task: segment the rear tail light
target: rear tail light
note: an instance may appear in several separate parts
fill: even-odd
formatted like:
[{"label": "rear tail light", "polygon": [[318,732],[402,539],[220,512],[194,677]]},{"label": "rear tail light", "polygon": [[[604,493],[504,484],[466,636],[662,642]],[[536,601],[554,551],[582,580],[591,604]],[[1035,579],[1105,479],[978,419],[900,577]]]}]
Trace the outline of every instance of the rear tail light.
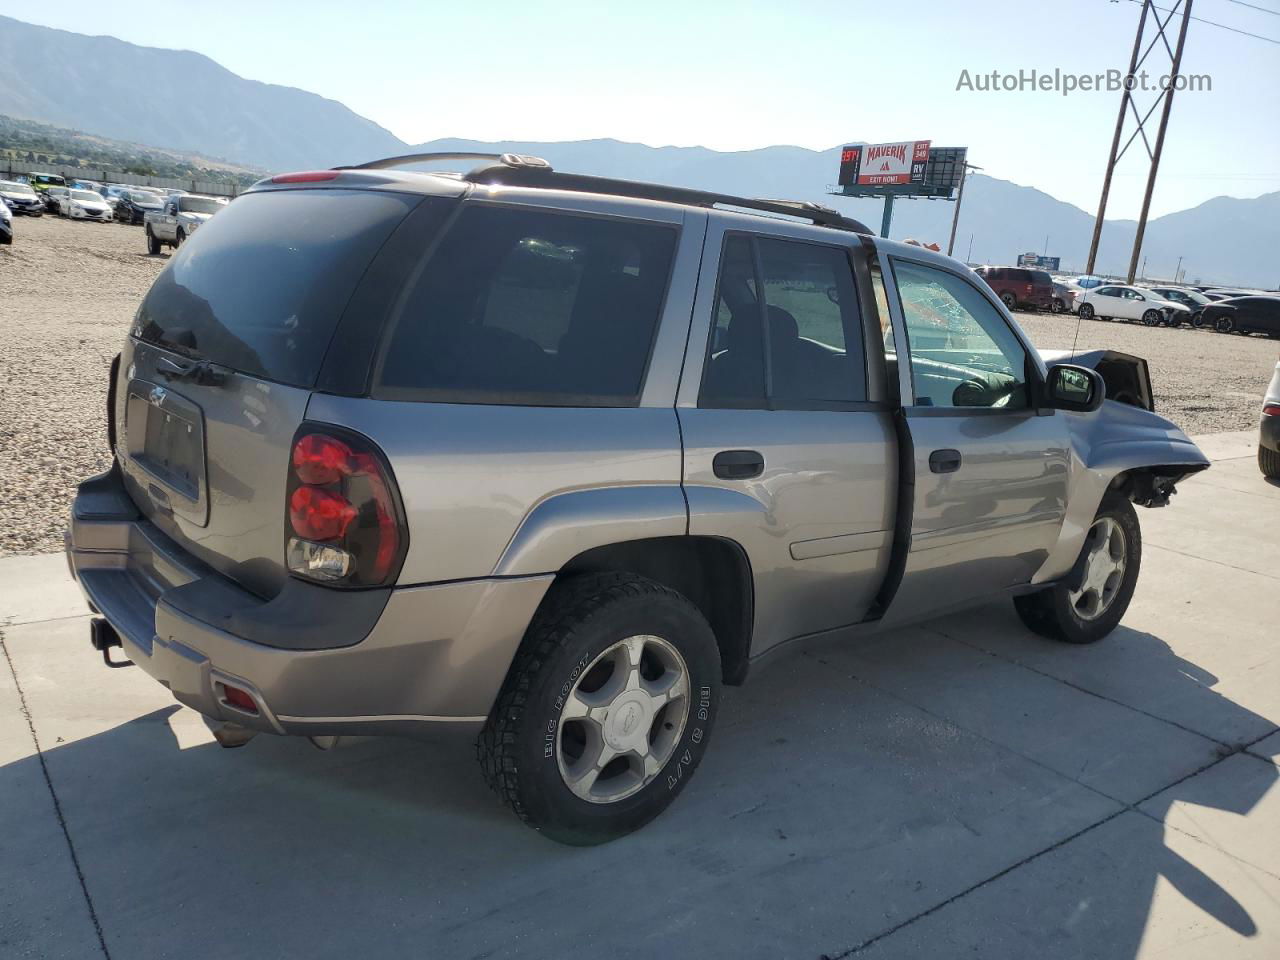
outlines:
[{"label": "rear tail light", "polygon": [[1263,414],[1267,416],[1280,416],[1280,405],[1274,404],[1266,404],[1263,409]]},{"label": "rear tail light", "polygon": [[292,449],[287,489],[286,553],[289,570],[300,577],[339,586],[377,586],[391,583],[399,573],[408,539],[398,490],[385,457],[369,439],[347,430],[323,425],[305,424],[296,437]]}]

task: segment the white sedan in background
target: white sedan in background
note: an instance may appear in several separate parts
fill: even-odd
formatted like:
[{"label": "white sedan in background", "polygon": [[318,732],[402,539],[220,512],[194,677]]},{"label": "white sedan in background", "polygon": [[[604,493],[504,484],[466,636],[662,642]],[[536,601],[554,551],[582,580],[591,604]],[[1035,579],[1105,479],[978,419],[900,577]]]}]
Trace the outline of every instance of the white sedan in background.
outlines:
[{"label": "white sedan in background", "polygon": [[1082,319],[1110,319],[1139,320],[1149,326],[1164,324],[1174,327],[1190,320],[1192,311],[1185,306],[1160,297],[1150,289],[1135,286],[1115,284],[1103,284],[1087,290],[1079,297],[1077,311]]},{"label": "white sedan in background", "polygon": [[111,207],[101,195],[93,191],[81,189],[69,189],[67,197],[61,199],[59,213],[74,219],[79,219],[109,222],[113,221],[113,211]]}]

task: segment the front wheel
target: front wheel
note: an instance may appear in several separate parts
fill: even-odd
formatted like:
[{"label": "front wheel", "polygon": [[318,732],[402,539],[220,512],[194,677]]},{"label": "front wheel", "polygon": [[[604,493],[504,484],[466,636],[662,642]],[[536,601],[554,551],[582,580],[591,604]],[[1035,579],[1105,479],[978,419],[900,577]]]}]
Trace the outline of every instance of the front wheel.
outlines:
[{"label": "front wheel", "polygon": [[148,254],[153,256],[158,255],[161,251],[161,244],[148,225],[145,230]]},{"label": "front wheel", "polygon": [[1086,303],[1079,306],[1078,314],[1081,319],[1088,320],[1093,320],[1095,316],[1093,305]]},{"label": "front wheel", "polygon": [[186,240],[186,233],[180,228],[176,233],[175,241],[173,245],[176,250]]},{"label": "front wheel", "polygon": [[479,760],[488,783],[524,822],[557,841],[578,846],[602,843],[635,831],[662,812],[690,779],[706,749],[719,700],[721,666],[715,636],[699,609],[677,592],[642,577],[619,573],[582,576],[553,587],[532,623],[477,744]]},{"label": "front wheel", "polygon": [[1000,298],[1003,303],[1010,312],[1014,312],[1017,308],[1017,301],[1015,296],[1011,292],[1006,292],[1001,294]]},{"label": "front wheel", "polygon": [[1140,526],[1133,505],[1127,498],[1110,495],[1105,497],[1086,536],[1077,564],[1063,581],[1038,592],[1016,597],[1015,608],[1026,627],[1043,636],[1075,644],[1093,643],[1108,635],[1119,623],[1132,599],[1140,569],[1142,547]]},{"label": "front wheel", "polygon": [[1149,326],[1155,326],[1159,324],[1162,318],[1160,312],[1153,309],[1149,309],[1143,313],[1142,318],[1143,324]]}]

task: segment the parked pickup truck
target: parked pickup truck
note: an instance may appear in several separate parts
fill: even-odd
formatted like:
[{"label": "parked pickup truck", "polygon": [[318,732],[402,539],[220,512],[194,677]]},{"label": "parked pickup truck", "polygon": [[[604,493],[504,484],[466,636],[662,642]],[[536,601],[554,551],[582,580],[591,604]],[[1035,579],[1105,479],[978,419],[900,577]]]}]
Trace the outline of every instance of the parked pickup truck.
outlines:
[{"label": "parked pickup truck", "polygon": [[[1041,355],[988,286],[956,259],[883,238],[828,208],[555,172],[539,158],[475,155],[480,167],[453,177],[398,168],[448,154],[392,158],[349,169],[280,174],[251,188],[174,255],[145,297],[113,371],[108,403],[112,469],[80,485],[66,542],[70,564],[94,612],[90,640],[103,657],[119,652],[212,722],[224,747],[266,734],[307,736],[326,748],[345,735],[473,736],[487,781],[518,816],[554,839],[582,845],[621,836],[655,817],[687,785],[710,743],[723,685],[738,685],[770,654],[821,635],[838,641],[1007,597],[1030,630],[1071,644],[1099,642],[1117,626],[1137,588],[1142,550],[1139,509],[1166,505],[1177,484],[1209,463],[1177,426],[1156,413],[1145,362],[1113,351]],[[822,709],[799,692],[777,711]]]},{"label": "parked pickup truck", "polygon": [[144,221],[148,253],[155,255],[165,246],[177,248],[204,223],[225,206],[228,201],[224,199],[197,195],[178,195],[168,197],[159,211],[146,214]]}]

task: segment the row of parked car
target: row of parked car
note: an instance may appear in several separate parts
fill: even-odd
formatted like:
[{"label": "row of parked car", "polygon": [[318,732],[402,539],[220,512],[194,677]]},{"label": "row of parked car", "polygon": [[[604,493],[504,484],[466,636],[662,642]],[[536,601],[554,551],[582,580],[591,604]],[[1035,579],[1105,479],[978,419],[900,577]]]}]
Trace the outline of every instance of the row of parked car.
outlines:
[{"label": "row of parked car", "polygon": [[1083,319],[1139,321],[1150,326],[1178,326],[1184,324],[1212,329],[1224,333],[1263,333],[1280,338],[1280,294],[1238,289],[1158,284],[1123,284],[1098,276],[1065,277],[1056,279],[1046,271],[1004,266],[982,266],[974,269],[1011,310],[1026,309],[1076,313]]},{"label": "row of parked car", "polygon": [[164,245],[176,246],[227,203],[225,199],[191,194],[179,189],[77,181],[68,182],[60,175],[34,173],[24,179],[0,180],[0,206],[5,211],[0,216],[0,243],[12,243],[12,213],[39,217],[48,213],[73,219],[106,222],[116,221],[145,227],[148,251],[157,254]]}]

